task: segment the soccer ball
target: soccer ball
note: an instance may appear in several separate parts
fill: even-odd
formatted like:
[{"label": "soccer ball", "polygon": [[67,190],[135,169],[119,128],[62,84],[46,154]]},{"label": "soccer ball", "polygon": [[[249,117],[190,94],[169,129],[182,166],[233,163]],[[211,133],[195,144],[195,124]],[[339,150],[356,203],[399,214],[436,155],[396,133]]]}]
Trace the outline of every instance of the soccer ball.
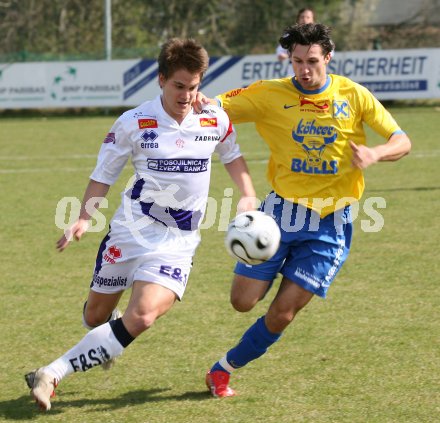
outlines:
[{"label": "soccer ball", "polygon": [[260,211],[249,211],[237,215],[229,224],[225,239],[225,245],[228,252],[233,258],[245,264],[253,265],[262,263],[270,259],[277,251],[280,243],[281,235],[279,228],[274,219],[270,216]]}]

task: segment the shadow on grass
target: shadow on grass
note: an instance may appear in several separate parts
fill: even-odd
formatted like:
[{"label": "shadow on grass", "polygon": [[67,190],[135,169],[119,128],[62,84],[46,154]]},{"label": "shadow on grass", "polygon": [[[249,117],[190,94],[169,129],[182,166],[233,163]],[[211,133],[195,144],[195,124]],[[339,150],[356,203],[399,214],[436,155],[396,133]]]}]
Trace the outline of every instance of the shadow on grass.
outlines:
[{"label": "shadow on grass", "polygon": [[[53,415],[61,414],[65,408],[94,407],[90,412],[98,411],[110,411],[125,407],[129,405],[136,405],[146,403],[169,401],[198,401],[212,399],[208,391],[191,391],[178,395],[161,395],[162,393],[170,390],[170,388],[157,389],[141,390],[127,392],[116,398],[103,398],[71,400],[64,400],[57,396],[52,403],[52,408],[49,413]],[[42,413],[28,394],[12,400],[0,401],[0,417],[6,420],[15,420],[20,421],[27,420],[31,420]],[[63,397],[69,397],[68,392]]]}]

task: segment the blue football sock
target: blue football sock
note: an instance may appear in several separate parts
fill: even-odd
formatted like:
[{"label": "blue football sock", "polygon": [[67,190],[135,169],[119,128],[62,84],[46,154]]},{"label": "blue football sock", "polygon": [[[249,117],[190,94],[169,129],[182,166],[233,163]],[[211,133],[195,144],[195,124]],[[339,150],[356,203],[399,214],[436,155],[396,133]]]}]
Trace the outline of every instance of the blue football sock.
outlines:
[{"label": "blue football sock", "polygon": [[210,370],[210,372],[219,371],[223,371],[229,373],[227,374],[231,373],[225,369],[225,368],[221,366],[219,362],[217,361],[212,367]]},{"label": "blue football sock", "polygon": [[[227,353],[226,357],[227,363],[234,368],[239,368],[244,366],[251,361],[256,359],[263,355],[271,345],[277,341],[281,337],[281,333],[271,333],[265,325],[264,316],[262,316],[246,331],[238,344]],[[221,366],[218,362],[215,364]]]}]

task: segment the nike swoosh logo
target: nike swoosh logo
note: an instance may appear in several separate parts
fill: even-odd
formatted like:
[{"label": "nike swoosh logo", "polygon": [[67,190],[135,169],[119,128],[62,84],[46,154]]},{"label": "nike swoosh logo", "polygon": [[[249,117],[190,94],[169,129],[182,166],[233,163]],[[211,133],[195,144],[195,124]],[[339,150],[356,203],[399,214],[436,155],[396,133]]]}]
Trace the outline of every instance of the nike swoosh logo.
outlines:
[{"label": "nike swoosh logo", "polygon": [[286,105],[285,103],[284,108],[284,109],[288,109],[297,106],[295,105]]}]

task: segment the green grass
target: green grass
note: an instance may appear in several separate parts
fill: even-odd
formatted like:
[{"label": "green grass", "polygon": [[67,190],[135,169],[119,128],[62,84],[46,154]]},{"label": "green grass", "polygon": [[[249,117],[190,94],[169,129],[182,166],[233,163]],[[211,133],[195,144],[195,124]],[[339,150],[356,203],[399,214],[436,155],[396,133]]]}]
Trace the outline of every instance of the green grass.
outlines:
[{"label": "green grass", "polygon": [[[366,171],[367,189],[363,199],[373,196],[385,198],[387,207],[381,211],[385,221],[384,229],[376,233],[362,232],[359,222],[368,218],[363,211],[355,223],[355,232],[351,255],[330,290],[327,300],[314,299],[267,355],[233,374],[232,384],[240,396],[223,400],[211,399],[204,388],[204,373],[209,366],[235,344],[245,329],[267,309],[275,290],[249,313],[239,314],[229,306],[229,289],[233,265],[223,246],[223,232],[217,230],[218,222],[210,230],[204,230],[184,299],[128,348],[110,373],[98,369],[72,375],[60,384],[50,414],[40,414],[32,402],[23,378],[25,371],[50,362],[76,343],[86,333],[81,324],[82,306],[87,294],[97,247],[104,233],[90,233],[61,254],[55,252],[55,242],[62,232],[53,223],[57,203],[64,195],[81,198],[102,140],[115,117],[41,118],[3,118],[0,123],[0,157],[1,217],[0,250],[2,277],[0,288],[1,305],[0,421],[82,422],[183,422],[436,422],[440,413],[440,363],[439,294],[440,196],[438,127],[439,113],[436,108],[391,108],[394,115],[413,140],[413,153],[398,163],[382,163]],[[241,143],[261,199],[268,190],[265,174],[266,149],[251,125],[237,126]],[[213,167],[211,194],[220,204],[224,188],[232,186],[222,166],[217,161]],[[103,211],[109,219],[119,203],[119,195],[132,171],[127,168],[109,194],[109,208]]]}]

